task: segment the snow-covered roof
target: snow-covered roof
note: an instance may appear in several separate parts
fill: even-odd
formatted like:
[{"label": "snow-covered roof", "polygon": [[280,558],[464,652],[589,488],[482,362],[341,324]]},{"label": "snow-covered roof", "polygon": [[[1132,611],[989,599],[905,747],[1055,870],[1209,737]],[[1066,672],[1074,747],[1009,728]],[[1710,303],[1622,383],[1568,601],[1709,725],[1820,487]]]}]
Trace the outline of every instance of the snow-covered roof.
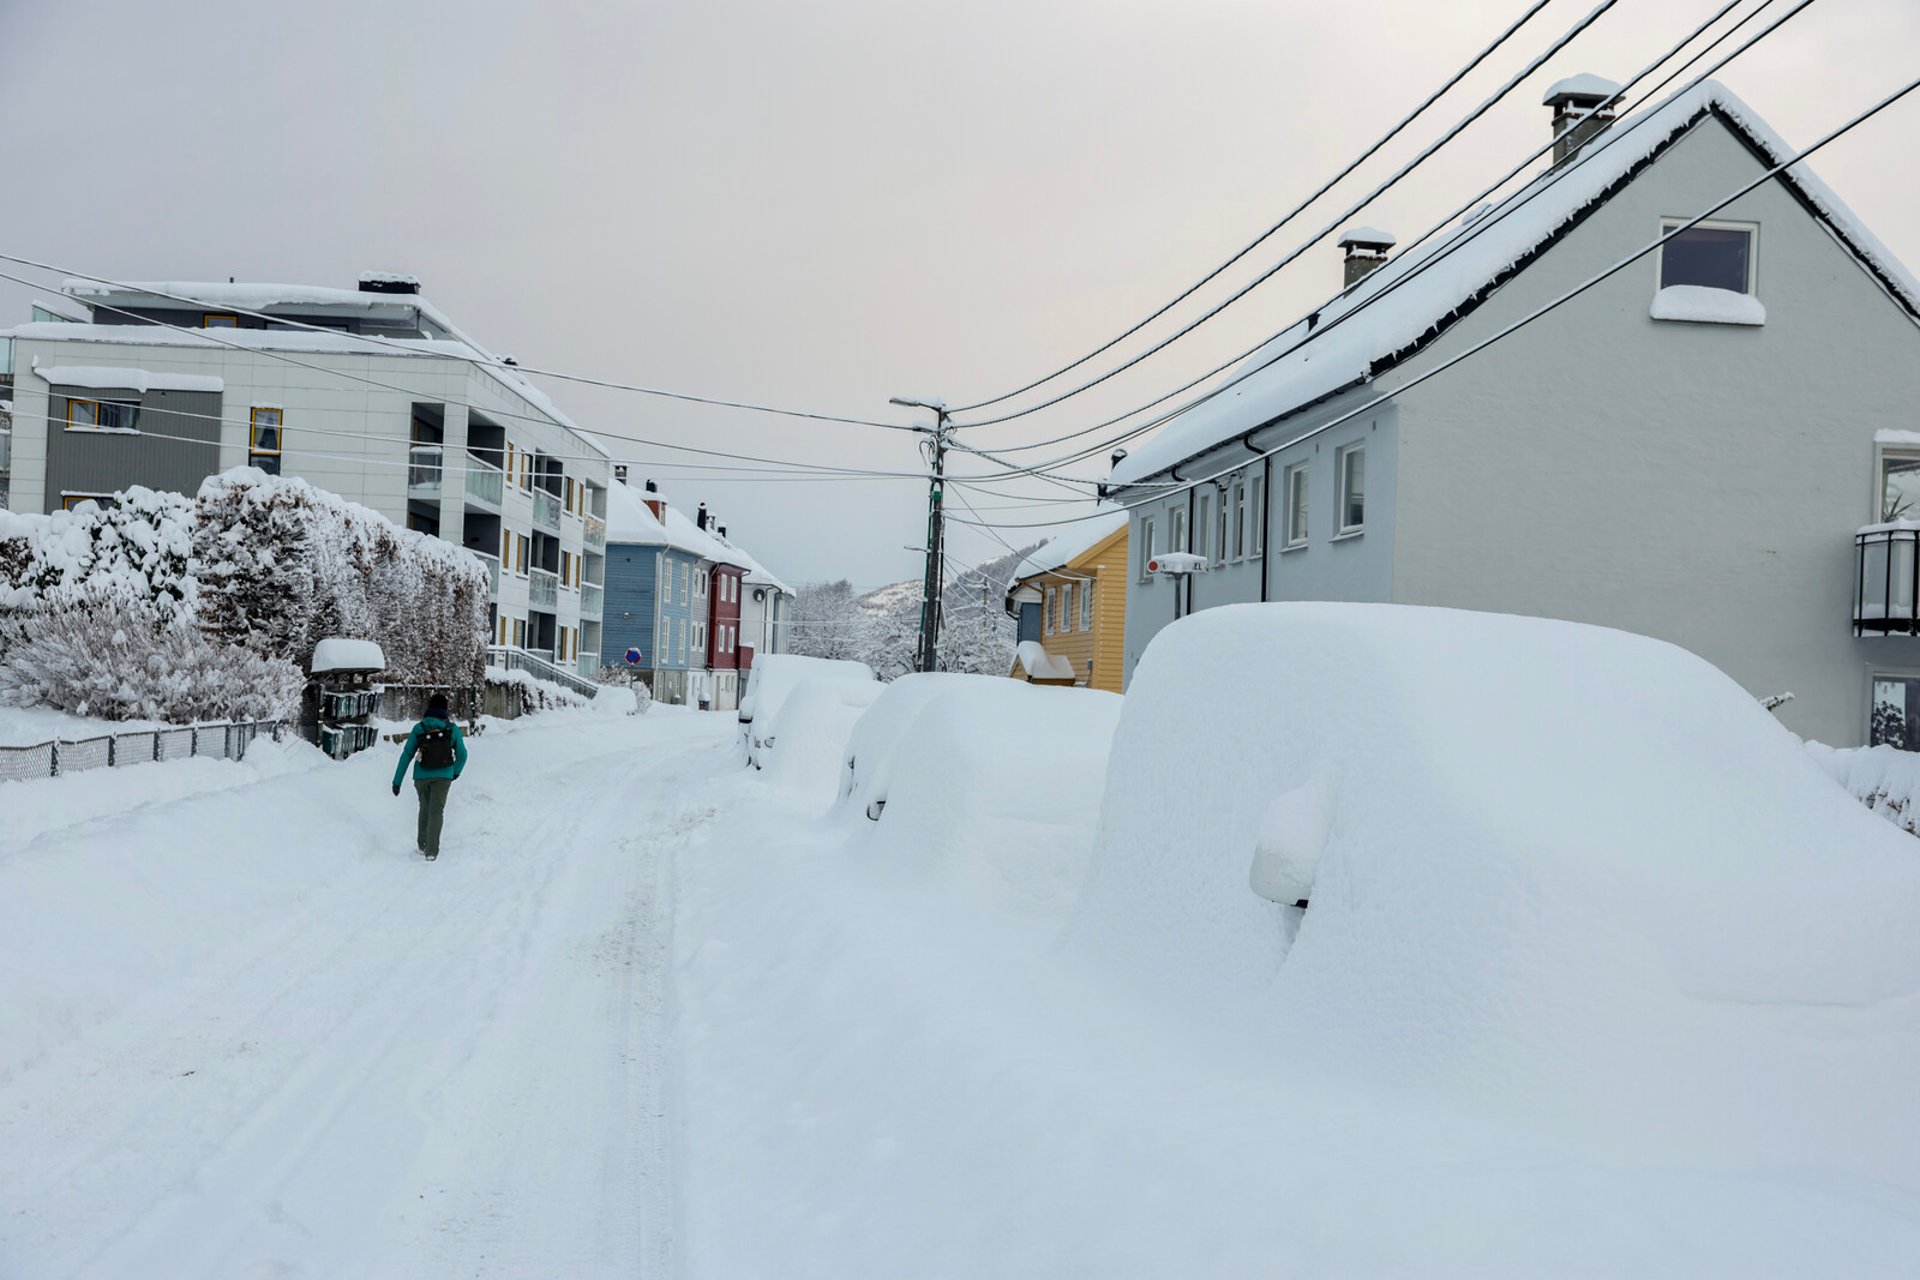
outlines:
[{"label": "snow-covered roof", "polygon": [[1061,568],[1098,545],[1127,524],[1128,513],[1121,509],[1115,509],[1081,522],[1038,548],[1017,565],[1010,579],[1015,582]]},{"label": "snow-covered roof", "polygon": [[224,390],[224,380],[216,376],[151,371],[137,368],[105,366],[51,366],[43,368],[35,364],[31,371],[50,384],[95,389],[133,390],[143,393],[150,390],[170,390],[220,393]]},{"label": "snow-covered roof", "polygon": [[[1113,468],[1110,482],[1119,486],[1144,479],[1378,374],[1421,349],[1565,232],[1592,206],[1606,199],[1670,143],[1708,115],[1716,115],[1774,165],[1796,154],[1752,109],[1718,82],[1707,81],[1648,111],[1624,118],[1590,145],[1579,162],[1545,173],[1486,213],[1471,215],[1449,231],[1381,266],[1341,297],[1277,335],[1234,371],[1245,379],[1182,413]],[[1824,220],[1840,241],[1912,313],[1920,317],[1920,283],[1804,163],[1783,171],[1782,178]],[[1333,324],[1391,288],[1393,292],[1350,320]],[[1431,260],[1435,265],[1414,275],[1414,268]]]},{"label": "snow-covered roof", "polygon": [[[429,329],[437,328],[451,340],[397,339],[391,336],[238,329],[218,329],[213,337],[193,341],[193,335],[154,326],[101,325],[73,326],[43,323],[21,326],[12,331],[13,336],[87,340],[76,328],[102,329],[111,333],[93,340],[121,342],[141,341],[123,336],[129,328],[159,329],[169,340],[145,339],[157,345],[237,345],[260,350],[440,355],[464,359],[576,434],[590,450],[610,458],[608,450],[559,409],[548,395],[519,374],[499,363],[499,357],[467,334],[421,295],[278,283],[181,281],[108,283],[76,277],[63,282],[63,293],[84,303],[177,307],[181,297],[206,306],[269,313],[278,308],[326,308],[373,313],[417,312]],[[363,278],[378,277],[380,273],[363,273]]]},{"label": "snow-covered roof", "polygon": [[609,487],[607,507],[607,542],[621,544],[671,547],[717,563],[737,566],[747,571],[743,581],[773,586],[790,594],[791,589],[735,543],[698,528],[696,522],[670,501],[665,504],[666,521],[659,520],[647,505],[645,492],[617,481]]}]

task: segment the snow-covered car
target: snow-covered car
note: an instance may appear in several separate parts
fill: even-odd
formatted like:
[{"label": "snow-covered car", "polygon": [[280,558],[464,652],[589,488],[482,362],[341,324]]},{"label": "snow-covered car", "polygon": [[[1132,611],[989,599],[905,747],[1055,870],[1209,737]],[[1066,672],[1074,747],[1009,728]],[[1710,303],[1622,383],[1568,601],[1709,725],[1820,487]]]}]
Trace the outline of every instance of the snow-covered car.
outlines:
[{"label": "snow-covered car", "polygon": [[769,784],[787,793],[789,797],[817,813],[825,811],[836,798],[845,769],[848,739],[857,723],[887,687],[876,681],[834,677],[805,679],[794,685],[769,723],[759,761]]},{"label": "snow-covered car", "polygon": [[1070,905],[1080,888],[1098,819],[1111,741],[1124,703],[1119,695],[1088,689],[1041,687],[999,676],[936,675],[901,678],[863,717],[848,745],[850,785],[837,813],[856,824],[853,839],[885,861],[891,872],[943,883],[976,901],[1015,912],[1056,912]]},{"label": "snow-covered car", "polygon": [[773,723],[783,702],[801,681],[811,679],[875,682],[876,676],[867,664],[855,661],[823,659],[786,654],[778,654],[755,658],[738,710],[748,761],[757,768],[762,767],[764,751],[771,740]]},{"label": "snow-covered car", "polygon": [[1919,1175],[1920,1109],[1905,1084],[1920,1026],[1920,859],[1911,839],[1845,793],[1746,688],[1680,647],[1614,630],[1541,619],[1404,606],[1300,603],[1208,608],[1159,632],[1136,667],[1114,742],[1092,865],[1063,948],[1174,1005],[1232,1008],[1273,1068],[1466,1114],[1666,1167],[1708,1158],[1903,1182]]}]

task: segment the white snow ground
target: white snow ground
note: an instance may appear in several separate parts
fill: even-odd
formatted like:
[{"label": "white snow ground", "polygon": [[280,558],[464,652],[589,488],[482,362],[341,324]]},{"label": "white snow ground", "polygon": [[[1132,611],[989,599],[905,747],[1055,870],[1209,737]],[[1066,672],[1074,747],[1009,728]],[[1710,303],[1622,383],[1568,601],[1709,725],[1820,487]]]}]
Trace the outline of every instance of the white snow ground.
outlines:
[{"label": "white snow ground", "polygon": [[[0,841],[0,1276],[1147,1277],[1626,1275],[1642,1276],[1903,1275],[1920,1254],[1920,1189],[1901,1167],[1877,1178],[1754,1126],[1742,1149],[1587,1140],[1580,1128],[1466,1100],[1448,1079],[1388,1088],[1295,1063],[1265,996],[1173,1001],[1088,947],[1058,945],[1070,904],[1002,895],[898,858],[923,828],[921,767],[873,770],[883,739],[901,746],[900,722],[809,748],[838,759],[857,747],[860,794],[893,780],[884,821],[741,765],[735,718],[660,710],[641,718],[564,711],[486,730],[450,808],[446,855],[431,867],[409,857],[412,801],[387,795],[391,750],[332,765],[299,748],[229,764],[148,765],[114,774],[111,796],[75,778],[0,786],[0,802],[33,822]],[[975,780],[1029,761],[1047,735],[1078,751],[1113,724],[1067,691],[1026,690],[978,733],[945,732],[941,770]],[[1812,1056],[1877,1024],[1888,1055],[1913,1045],[1902,994],[1876,1007],[1783,1009]],[[1040,855],[1066,865],[1094,835],[1078,764],[1054,778],[1058,824]],[[955,811],[946,862],[1005,859],[1008,828]],[[950,680],[889,708],[901,723],[939,712],[964,729],[970,704]],[[1905,1078],[1880,1081],[1891,1133],[1906,1132]],[[1222,864],[1244,895],[1256,838]],[[1175,778],[1124,803],[1168,803],[1192,790]],[[1604,1008],[1569,1000],[1564,1021],[1609,1027]],[[994,803],[1029,805],[1025,789],[999,788]],[[1143,942],[1169,926],[1143,915]]]},{"label": "white snow ground", "polygon": [[700,840],[733,736],[731,717],[598,715],[584,710],[491,727],[472,742],[472,761],[450,804],[443,857],[430,866],[412,855],[413,794],[388,794],[394,750],[371,751],[337,766],[300,747],[278,763],[159,765],[6,788],[4,803],[37,816],[34,830],[0,836],[0,1276],[429,1276],[589,1276],[669,1273],[672,1236],[667,980],[673,859]]}]

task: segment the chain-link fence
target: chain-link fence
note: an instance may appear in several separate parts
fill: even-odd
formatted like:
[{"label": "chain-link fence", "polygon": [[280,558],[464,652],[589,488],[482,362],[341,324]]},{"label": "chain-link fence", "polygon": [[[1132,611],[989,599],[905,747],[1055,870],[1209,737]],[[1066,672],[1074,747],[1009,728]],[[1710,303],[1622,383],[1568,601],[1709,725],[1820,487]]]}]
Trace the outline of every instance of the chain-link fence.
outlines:
[{"label": "chain-link fence", "polygon": [[242,760],[254,739],[265,736],[278,741],[284,727],[277,721],[227,723],[131,732],[23,746],[0,746],[0,781],[43,778],[94,769],[199,757]]}]

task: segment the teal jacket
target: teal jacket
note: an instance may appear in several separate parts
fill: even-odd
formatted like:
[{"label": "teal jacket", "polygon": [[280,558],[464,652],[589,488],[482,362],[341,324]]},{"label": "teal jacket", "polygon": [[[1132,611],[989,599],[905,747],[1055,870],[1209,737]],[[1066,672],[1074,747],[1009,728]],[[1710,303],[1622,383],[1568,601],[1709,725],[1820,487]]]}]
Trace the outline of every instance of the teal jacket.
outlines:
[{"label": "teal jacket", "polygon": [[452,729],[455,758],[451,767],[435,769],[421,763],[415,765],[413,776],[415,780],[430,779],[454,779],[459,777],[468,759],[463,733],[458,725],[435,716],[427,716],[415,725],[410,732],[393,778],[393,785],[398,786],[403,781],[409,762],[415,759],[422,733],[430,727],[448,726]]}]

